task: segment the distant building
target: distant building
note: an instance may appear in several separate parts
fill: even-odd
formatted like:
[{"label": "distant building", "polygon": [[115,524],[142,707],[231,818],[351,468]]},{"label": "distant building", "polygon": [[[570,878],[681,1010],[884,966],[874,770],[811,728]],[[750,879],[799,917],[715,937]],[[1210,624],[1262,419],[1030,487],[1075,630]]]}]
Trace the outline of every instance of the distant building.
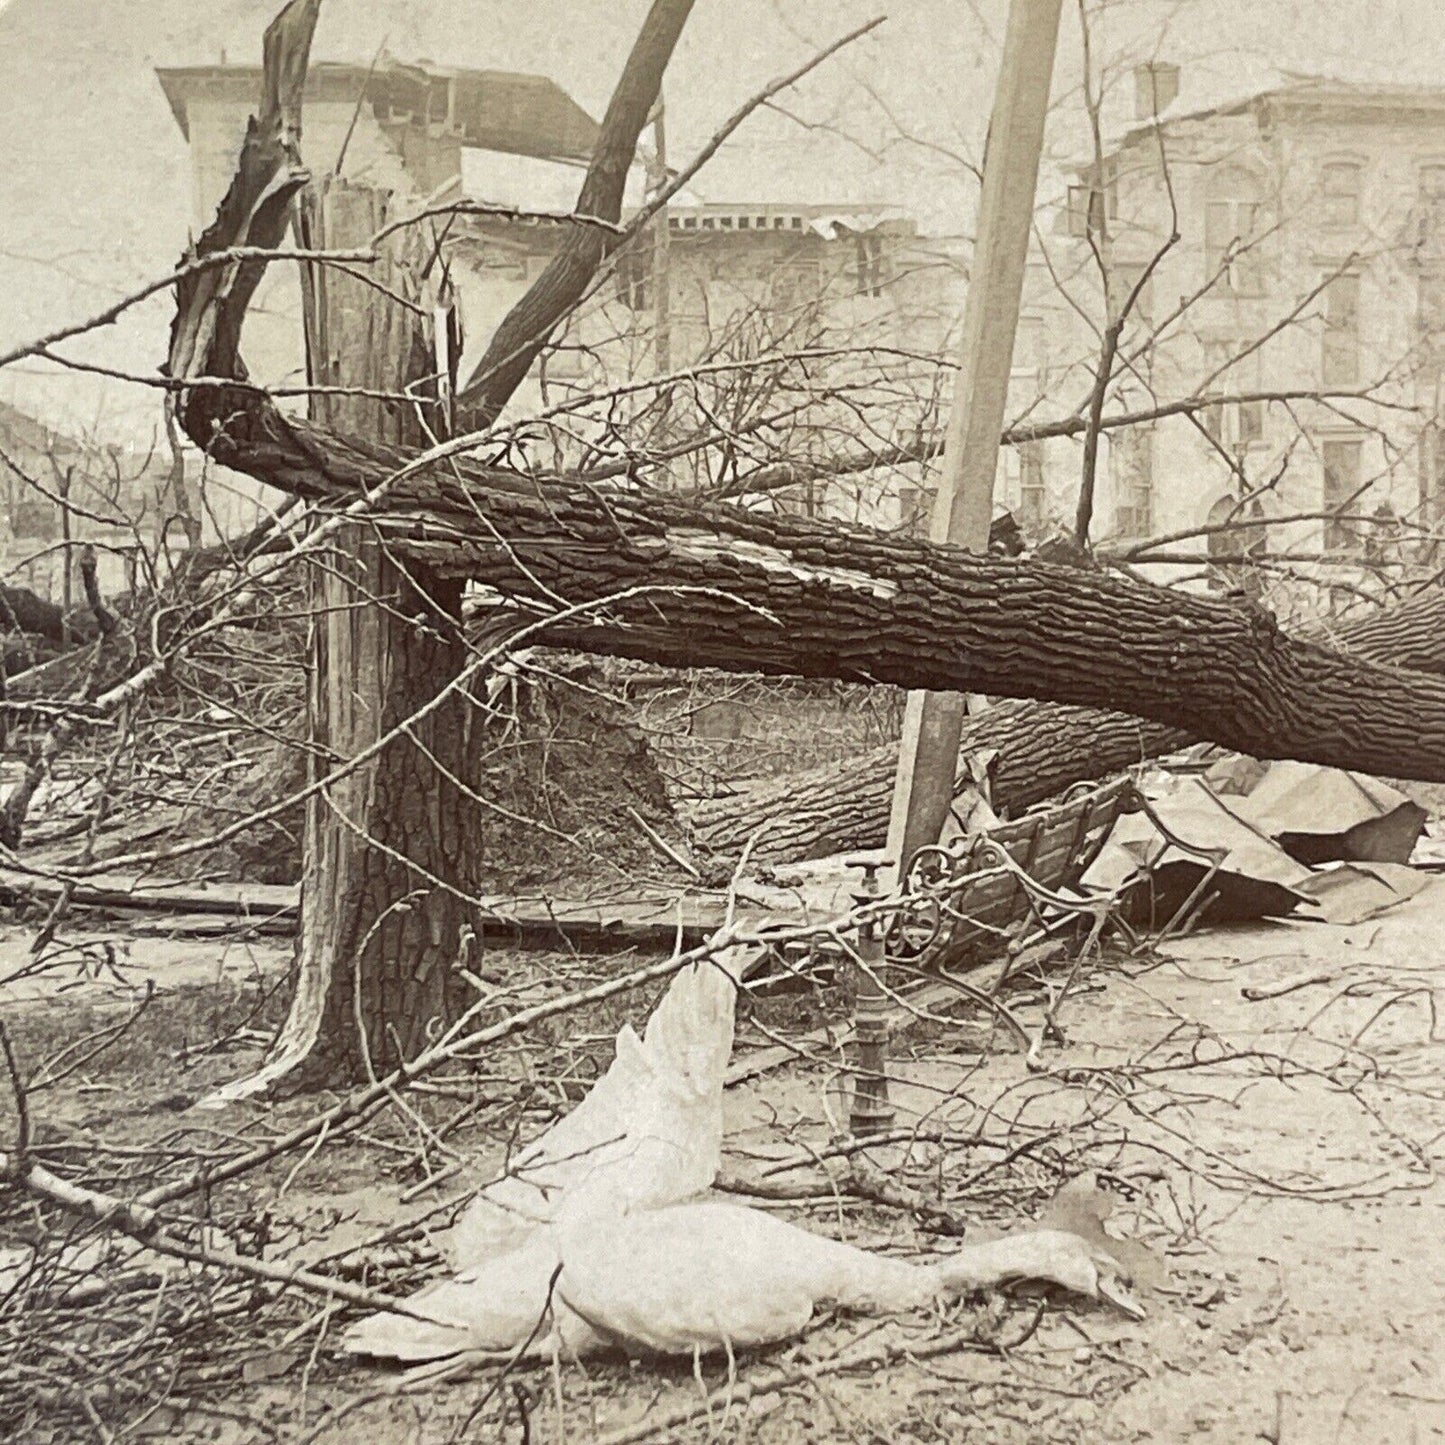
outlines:
[{"label": "distant building", "polygon": [[[919,288],[905,261],[919,248],[913,221],[891,207],[705,203],[685,193],[667,208],[665,246],[658,222],[617,255],[515,400],[511,411],[522,416],[609,386],[642,383],[621,412],[633,425],[632,441],[661,451],[690,425],[707,426],[706,413],[745,425],[767,413],[771,399],[780,416],[771,428],[739,436],[737,449],[683,454],[651,478],[669,477],[677,486],[742,483],[772,445],[796,457],[847,454],[860,446],[858,418],[842,400],[868,401],[865,374],[877,367],[876,347],[897,348],[907,337],[909,298]],[[465,325],[485,338],[546,265],[557,242],[557,231],[471,217],[455,251]],[[783,499],[802,510],[871,517],[873,509],[841,488],[803,488]],[[738,364],[759,356],[800,356],[817,397],[837,384],[840,400],[802,403],[801,370],[762,366],[750,374]],[[661,416],[648,379],[692,372]],[[642,200],[640,178],[627,213]]]},{"label": "distant building", "polygon": [[[405,64],[383,54],[373,67],[317,62],[309,69],[302,111],[303,155],[318,174],[338,170],[349,179],[391,191],[398,215],[463,195],[463,175],[478,153],[504,162],[559,163],[578,176],[597,134],[597,125],[565,92],[545,77],[507,72],[447,69],[429,63]],[[191,150],[195,233],[208,226],[233,177],[249,118],[255,112],[261,91],[260,67],[224,64],[159,70],[156,74]],[[294,265],[270,267],[248,314],[243,350],[251,374],[265,385],[295,387],[304,383],[300,286]]]},{"label": "distant building", "polygon": [[[851,365],[849,347],[919,343],[909,327],[938,300],[911,221],[891,206],[708,204],[684,189],[667,208],[665,246],[659,245],[660,222],[617,255],[515,398],[509,413],[523,417],[562,398],[709,363],[706,405],[740,380],[726,364],[768,350],[840,352],[835,362],[816,361],[813,369],[843,376]],[[335,168],[344,153],[343,175],[391,190],[395,215],[464,198],[527,211],[567,212],[575,202],[598,126],[567,94],[545,77],[403,64],[384,56],[374,68],[317,63],[309,75],[303,110],[303,154],[317,171]],[[498,216],[458,215],[441,223],[467,344],[464,375],[507,312],[546,267],[564,233],[557,227]],[[261,81],[257,68],[223,65],[156,72],[191,148],[197,229],[207,225],[229,182]],[[299,385],[303,379],[299,286],[292,267],[272,267],[249,316],[242,349],[252,376],[267,385]],[[847,408],[817,408],[781,433],[794,452],[854,446]],[[655,177],[656,158],[647,154],[628,177],[626,215],[635,214]],[[553,435],[551,463],[564,463],[587,449]],[[671,468],[679,484],[701,480],[694,457]],[[648,398],[640,393],[628,414],[646,413]],[[751,455],[744,445],[732,463],[742,471]],[[809,508],[814,498],[807,490],[789,503]],[[659,439],[682,418],[666,417]]]},{"label": "distant building", "polygon": [[[536,75],[439,67],[427,61],[407,65],[383,54],[374,67],[318,62],[309,68],[303,106],[304,145],[311,164],[319,170],[334,170],[345,153],[345,173],[354,178],[426,196],[449,187],[460,179],[466,148],[542,158],[587,159],[596,136],[597,124],[553,81]],[[259,66],[222,65],[157,69],[157,76],[181,130],[191,147],[196,223],[208,224],[232,179],[249,116],[255,113],[263,78]]]},{"label": "distant building", "polygon": [[[1445,513],[1445,87],[1418,88],[1296,77],[1228,103],[1193,109],[1183,102],[1176,68],[1158,65],[1136,71],[1136,121],[1103,158],[1079,170],[1060,227],[1073,254],[1071,277],[1087,278],[1095,247],[1107,262],[1116,311],[1176,228],[1179,236],[1144,283],[1124,336],[1120,391],[1126,411],[1201,393],[1295,392],[1291,402],[1235,401],[1202,411],[1196,425],[1181,416],[1120,433],[1110,451],[1095,537],[1141,537],[1203,525],[1231,514],[1241,494],[1271,482],[1253,515],[1341,514],[1271,531],[1271,547],[1322,548],[1345,559],[1370,553],[1380,528],[1399,519],[1433,526]],[[1098,342],[1076,330],[1075,354],[1085,358]],[[1379,525],[1344,520],[1358,514],[1380,517]],[[1374,388],[1369,399],[1339,395]]]},{"label": "distant building", "polygon": [[[1091,379],[1091,359],[1078,350],[1077,319],[1042,255],[1035,249],[1028,258],[1012,359],[1005,423],[1025,425],[1058,416],[1061,402],[1084,395]],[[906,248],[901,266],[912,274],[899,299],[899,335],[910,350],[931,354],[946,363],[933,371],[935,394],[914,443],[940,443],[952,404],[956,373],[948,364],[955,361],[967,298],[972,240],[949,237],[917,240]],[[1000,449],[994,492],[995,513],[1009,512],[1028,543],[1042,539],[1072,517],[1079,476],[1079,443],[1065,437],[1007,445]],[[922,467],[899,467],[899,523],[915,535],[927,535],[941,462],[936,460]]]},{"label": "distant building", "polygon": [[[152,551],[161,528],[170,474],[170,458],[143,449],[88,443],[49,427],[0,400],[0,565],[8,582],[27,587],[59,604],[81,605],[83,599],[74,563],[78,547],[88,543],[96,548],[98,580],[106,596],[135,586],[134,570],[143,549]],[[183,535],[170,539],[184,546]]]}]

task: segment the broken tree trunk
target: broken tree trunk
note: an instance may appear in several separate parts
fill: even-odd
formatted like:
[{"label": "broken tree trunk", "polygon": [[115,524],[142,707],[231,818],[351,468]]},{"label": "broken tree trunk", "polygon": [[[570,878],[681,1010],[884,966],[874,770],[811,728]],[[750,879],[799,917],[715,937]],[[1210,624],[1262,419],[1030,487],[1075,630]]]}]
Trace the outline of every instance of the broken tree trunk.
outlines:
[{"label": "broken tree trunk", "polygon": [[[395,552],[442,578],[476,579],[548,622],[548,642],[661,663],[1025,697],[1121,711],[1265,758],[1281,757],[1445,782],[1445,680],[1371,663],[1282,633],[1271,615],[1254,606],[1175,593],[1125,577],[1038,562],[985,557],[836,524],[684,502],[557,477],[525,476],[477,463],[460,443],[427,459],[281,416],[269,399],[243,383],[235,346],[261,264],[248,258],[182,281],[169,361],[175,378],[237,378],[237,384],[190,386],[180,393],[178,415],[188,434],[215,459],[290,493],[345,507],[365,501],[372,523]],[[287,205],[306,179],[295,151],[306,46],[288,45],[286,30],[314,24],[317,0],[293,0],[267,35],[267,100],[242,152],[237,179],[198,249],[203,257],[239,243],[275,247],[283,236]]]},{"label": "broken tree trunk", "polygon": [[428,464],[354,440],[288,424],[253,399],[207,390],[189,396],[190,423],[210,434],[204,412],[219,403],[228,406],[226,432],[212,443],[215,457],[286,490],[350,502],[363,486],[373,493],[372,519],[398,551],[448,576],[474,579],[554,620],[545,637],[555,645],[665,664],[1028,697],[1129,713],[1263,758],[1286,757],[1394,776],[1445,781],[1445,679],[1381,665],[1286,635],[1269,613],[1249,603],[1187,595],[1107,572],[964,553],[955,548],[810,519],[768,515],[501,471],[458,454]]},{"label": "broken tree trunk", "polygon": [[[351,523],[313,569],[310,698],[310,783],[339,772],[307,800],[297,984],[290,1015],[261,1073],[232,1087],[227,1096],[249,1093],[290,1074],[302,1086],[384,1075],[426,1047],[438,1020],[454,1016],[468,993],[458,974],[479,920],[471,902],[470,867],[480,852],[474,829],[479,813],[466,792],[472,702],[455,683],[468,659],[460,625],[461,584],[398,562],[365,523]],[[419,289],[398,237],[369,275],[389,295],[346,272],[313,268],[305,285],[308,350],[314,383],[394,394],[412,388],[416,403],[384,401],[377,396],[317,394],[311,408],[319,421],[395,443],[420,444],[434,365],[423,329]],[[387,194],[330,178],[303,198],[301,230],[310,249],[363,245],[387,223]],[[405,729],[358,766],[355,760],[405,724]]]},{"label": "broken tree trunk", "polygon": [[[758,779],[695,805],[689,817],[696,854],[726,868],[755,837],[752,856],[761,861],[794,861],[883,845],[887,832],[897,747],[888,743],[845,761],[823,765],[783,777]],[[966,720],[960,752],[997,751],[992,800],[995,808],[1013,815],[1080,782],[1094,781],[1200,739],[1190,731],[1095,709],[1013,699],[1000,702],[986,714]],[[1375,662],[1445,675],[1445,589],[1433,588],[1408,601],[1308,635]]]},{"label": "broken tree trunk", "polygon": [[627,177],[635,157],[638,139],[655,105],[667,65],[693,7],[694,0],[653,0],[609,101],[574,210],[577,215],[608,224],[574,224],[546,268],[501,323],[457,400],[460,424],[467,429],[482,428],[494,422],[531,369],[559,323],[572,314],[618,239],[613,227],[621,215]]},{"label": "broken tree trunk", "polygon": [[[303,979],[290,1019],[265,1072],[231,1092],[250,1092],[303,1059],[320,1061],[324,1072],[372,1072],[409,1056],[440,1012],[468,938],[459,874],[476,849],[466,826],[464,700],[453,686],[466,658],[458,619],[463,575],[435,568],[427,556],[400,554],[383,530],[359,518],[339,533],[352,564],[327,583],[322,661],[338,675],[315,699],[317,729],[331,749],[368,757],[312,802],[306,874],[314,897],[324,888],[331,904],[302,925]],[[177,394],[175,416],[188,435],[214,457],[273,427],[294,459],[309,434],[328,452],[332,427],[364,436],[363,455],[388,456],[387,444],[419,442],[407,407],[375,412],[375,393],[396,392],[437,365],[418,347],[417,306],[396,299],[386,308],[370,290],[349,336],[339,336],[336,297],[357,279],[312,270],[308,280],[317,300],[306,338],[313,367],[345,362],[328,380],[363,386],[371,393],[319,407],[323,425],[289,422],[247,380],[238,347],[245,314],[265,263],[255,253],[275,249],[285,235],[292,203],[310,179],[300,159],[302,97],[321,0],[290,0],[265,32],[261,111],[249,126],[232,185],[193,253],[191,271],[179,285],[167,370],[198,385]],[[555,326],[569,313],[606,251],[592,235],[598,227],[615,232],[635,145],[693,0],[653,0],[600,129],[578,203],[583,213],[553,263],[506,318],[462,401],[464,411],[490,417],[502,408]],[[374,215],[372,230],[304,237],[375,247],[384,217]],[[373,317],[390,316],[389,334],[372,334]],[[345,1021],[348,998],[351,1025],[336,1039],[329,1025]],[[405,724],[403,738],[371,747]],[[342,484],[354,502],[357,472]],[[389,417],[397,426],[389,435],[377,423]]]}]

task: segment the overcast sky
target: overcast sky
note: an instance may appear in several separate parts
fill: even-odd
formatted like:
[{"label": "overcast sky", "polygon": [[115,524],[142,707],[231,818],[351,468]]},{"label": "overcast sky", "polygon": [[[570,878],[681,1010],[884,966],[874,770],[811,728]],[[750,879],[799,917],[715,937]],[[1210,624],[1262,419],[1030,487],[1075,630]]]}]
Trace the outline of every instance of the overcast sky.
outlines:
[{"label": "overcast sky", "polygon": [[[154,77],[155,66],[259,59],[261,35],[277,0],[0,0],[0,148],[8,187],[0,218],[0,348],[98,310],[125,289],[169,268],[186,241],[190,196],[186,149]],[[880,30],[836,58],[747,126],[693,187],[706,200],[884,202],[908,208],[929,232],[969,232],[974,191],[962,162],[976,160],[989,109],[1005,7],[996,0],[699,0],[667,78],[669,141],[673,161],[685,158],[747,95],[827,41],[876,13],[893,12]],[[1120,0],[1105,15],[1096,48],[1123,64],[1151,53],[1184,65],[1186,98],[1204,99],[1266,82],[1275,67],[1445,84],[1445,19],[1418,0],[1368,5],[1310,0]],[[640,0],[436,0],[326,0],[314,56],[367,62],[383,42],[401,58],[545,73],[599,116],[647,3]],[[56,385],[28,369],[0,373],[0,395],[70,425],[134,428],[155,409],[92,383]],[[129,369],[152,370],[164,349],[170,298],[162,298],[82,352]],[[1056,160],[1080,152],[1077,5],[1065,7],[1049,147]]]}]

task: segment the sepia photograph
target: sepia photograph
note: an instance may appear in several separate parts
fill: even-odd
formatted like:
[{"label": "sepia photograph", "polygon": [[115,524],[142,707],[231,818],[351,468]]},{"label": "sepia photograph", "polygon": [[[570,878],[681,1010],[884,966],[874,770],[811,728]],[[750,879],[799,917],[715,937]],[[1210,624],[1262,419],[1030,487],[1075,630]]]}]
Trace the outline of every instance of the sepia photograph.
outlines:
[{"label": "sepia photograph", "polygon": [[1445,404],[1445,16],[1417,0],[428,0],[0,0],[0,1166],[0,1440],[18,1445],[667,1445],[1445,1445]]}]

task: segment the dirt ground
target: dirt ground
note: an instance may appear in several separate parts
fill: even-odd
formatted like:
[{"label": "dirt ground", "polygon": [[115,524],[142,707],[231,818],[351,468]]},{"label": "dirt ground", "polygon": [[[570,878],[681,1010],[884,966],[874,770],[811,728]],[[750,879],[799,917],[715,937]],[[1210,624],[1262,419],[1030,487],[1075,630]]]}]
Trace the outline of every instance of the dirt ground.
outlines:
[{"label": "dirt ground", "polygon": [[[1435,998],[1445,982],[1445,880],[1394,911],[1363,925],[1276,924],[1200,934],[1151,957],[1111,957],[1061,1009],[1066,1044],[1045,1046],[1039,1072],[999,1039],[980,1053],[980,1026],[921,1022],[900,1045],[892,1099],[911,1140],[877,1152],[875,1162],[965,1219],[976,1236],[1016,1225],[1068,1175],[1092,1168],[1120,1200],[1111,1230],[1149,1244],[1169,1275],[1141,1293],[1149,1314],[1140,1324],[1078,1300],[957,1306],[938,1318],[828,1320],[798,1345],[742,1362],[732,1387],[722,1366],[705,1366],[706,1403],[691,1369],[615,1361],[445,1383],[406,1398],[389,1392],[394,1376],[330,1354],[327,1313],[308,1306],[231,1329],[209,1376],[186,1387],[207,1409],[158,1409],[131,1438],[236,1441],[651,1440],[1091,1442],[1425,1442],[1445,1439],[1445,1192],[1436,1176],[1445,1137],[1445,1040],[1436,1027]],[[139,1137],[158,1111],[171,1131],[195,1117],[191,1098],[256,1061],[287,952],[282,940],[223,943],[130,937],[98,925],[68,978],[13,986],[0,1001],[8,1026],[31,1056],[114,1013],[149,976],[188,1020],[121,1045],[111,1074],[99,1064],[34,1099],[38,1138]],[[248,1209],[276,1217],[290,1259],[316,1259],[415,1218],[423,1241],[498,1155],[496,1137],[457,1130],[465,1167],[422,1189],[385,1138],[322,1152],[302,1170],[251,1182]],[[728,1093],[727,1169],[776,1183],[823,1178],[813,1160],[828,1150],[842,1103],[828,1049]],[[820,1199],[770,1204],[819,1229],[897,1252],[942,1251],[953,1245],[897,1210],[825,1191]],[[818,1022],[814,1004],[786,999],[745,1014],[738,1052]],[[645,1002],[630,999],[613,1015],[538,1041],[534,1059],[563,1044],[605,1063],[607,1032]],[[119,1439],[119,1415],[100,1428],[34,1423],[17,1440]],[[299,1118],[294,1102],[275,1116],[196,1122],[193,1127],[251,1132]],[[889,1364],[848,1371],[830,1367],[838,1352],[890,1347]],[[22,961],[28,934],[10,927],[0,939],[0,978]],[[1037,989],[1012,999],[1018,1017],[1037,1028],[1047,994]],[[987,1345],[934,1354],[940,1340],[961,1328]],[[411,1282],[440,1267],[420,1246]],[[197,1048],[200,1038],[225,1036],[223,1051]],[[106,971],[106,940],[123,967]]]}]

